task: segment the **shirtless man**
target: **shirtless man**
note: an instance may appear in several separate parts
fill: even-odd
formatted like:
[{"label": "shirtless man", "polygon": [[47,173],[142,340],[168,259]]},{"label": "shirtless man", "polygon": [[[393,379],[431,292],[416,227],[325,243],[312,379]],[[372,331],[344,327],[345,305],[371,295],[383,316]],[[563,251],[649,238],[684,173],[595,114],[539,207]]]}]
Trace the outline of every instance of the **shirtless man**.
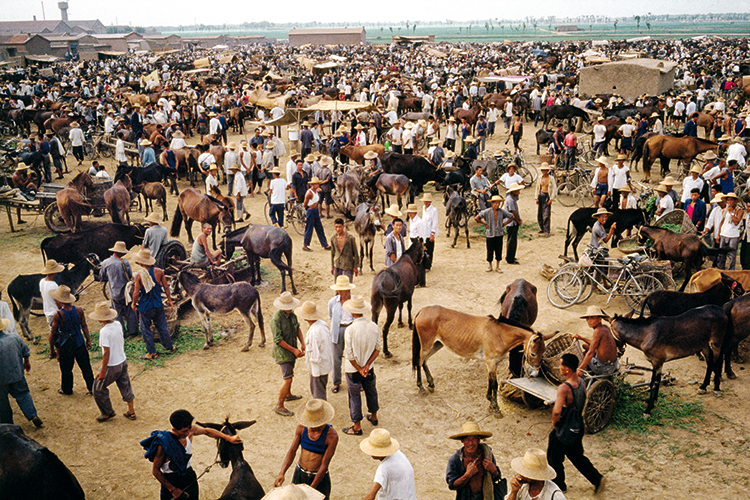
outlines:
[{"label": "shirtless man", "polygon": [[606,200],[608,191],[608,182],[609,170],[606,159],[603,155],[596,159],[599,165],[594,174],[591,185],[593,189],[594,204],[594,208],[598,208],[603,205]]},{"label": "shirtless man", "polygon": [[584,343],[584,347],[588,343],[588,350],[577,370],[579,375],[583,374],[587,367],[593,374],[600,375],[610,374],[616,371],[618,367],[617,348],[613,335],[609,327],[603,324],[602,319],[607,316],[601,309],[595,306],[589,306],[586,314],[580,317],[586,320],[589,327],[593,329],[593,337],[589,344],[589,339],[578,334],[574,334],[573,338],[580,340]]}]

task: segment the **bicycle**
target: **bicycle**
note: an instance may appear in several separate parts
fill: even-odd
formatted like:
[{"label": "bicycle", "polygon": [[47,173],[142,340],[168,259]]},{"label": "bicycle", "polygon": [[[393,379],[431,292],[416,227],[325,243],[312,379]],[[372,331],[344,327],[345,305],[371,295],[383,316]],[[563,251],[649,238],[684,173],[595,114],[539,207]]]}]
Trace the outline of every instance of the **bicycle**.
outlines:
[{"label": "bicycle", "polygon": [[480,159],[484,161],[491,159],[495,161],[496,169],[494,173],[497,178],[501,177],[507,170],[508,166],[512,163],[515,164],[517,172],[523,179],[526,186],[529,187],[536,181],[538,174],[536,167],[532,164],[527,164],[524,159],[523,151],[513,154],[508,148],[498,152],[490,153],[486,150],[480,154]]},{"label": "bicycle", "polygon": [[[288,197],[284,209],[284,220],[286,225],[291,225],[298,234],[302,235],[304,232],[306,221],[306,214],[304,208],[301,203],[296,203],[296,198]],[[270,216],[270,193],[267,196],[267,201],[264,206],[264,214],[267,224],[271,225],[272,223]]]},{"label": "bicycle", "polygon": [[[573,169],[564,172],[565,181],[561,182],[558,186],[558,191],[557,198],[561,205],[568,207],[576,206],[589,207],[593,205],[593,194],[591,184],[593,176],[591,171],[583,168],[577,164]],[[562,177],[559,170],[556,170],[555,175]]]},{"label": "bicycle", "polygon": [[596,157],[597,159],[597,152],[593,148],[593,138],[587,135],[586,137],[579,139],[577,157],[592,166],[597,166]]}]

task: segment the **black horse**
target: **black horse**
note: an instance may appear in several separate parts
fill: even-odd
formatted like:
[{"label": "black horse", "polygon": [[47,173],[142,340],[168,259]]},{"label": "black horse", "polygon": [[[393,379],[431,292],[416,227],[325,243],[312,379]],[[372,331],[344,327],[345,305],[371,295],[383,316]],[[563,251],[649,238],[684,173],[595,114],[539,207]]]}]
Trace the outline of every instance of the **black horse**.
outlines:
[{"label": "black horse", "polygon": [[575,118],[581,118],[583,122],[590,122],[590,117],[586,111],[577,107],[569,105],[551,105],[542,109],[543,127],[541,127],[546,129],[551,119],[555,119],[561,121],[567,120],[567,127],[568,129],[572,128],[572,120]]},{"label": "black horse", "polygon": [[387,346],[387,336],[397,308],[399,315],[398,326],[403,327],[402,314],[403,303],[407,301],[408,321],[408,327],[412,328],[412,317],[411,313],[413,292],[416,286],[425,286],[425,271],[422,265],[424,246],[421,239],[417,239],[402,255],[393,265],[378,272],[373,279],[371,291],[372,303],[372,321],[377,323],[380,312],[385,305],[387,316],[386,322],[383,328],[383,353],[386,358],[390,358],[391,354]]}]

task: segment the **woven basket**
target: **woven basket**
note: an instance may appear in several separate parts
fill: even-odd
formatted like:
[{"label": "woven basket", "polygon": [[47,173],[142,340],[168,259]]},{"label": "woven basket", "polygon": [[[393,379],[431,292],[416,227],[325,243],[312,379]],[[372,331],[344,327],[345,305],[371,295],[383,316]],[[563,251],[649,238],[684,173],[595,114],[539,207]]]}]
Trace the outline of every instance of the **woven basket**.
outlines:
[{"label": "woven basket", "polygon": [[665,224],[681,225],[681,234],[696,234],[697,232],[695,225],[692,222],[685,211],[680,209],[674,209],[674,210],[659,218],[655,221],[654,226],[659,227]]},{"label": "woven basket", "polygon": [[578,341],[571,336],[573,335],[566,333],[561,333],[554,337],[551,341],[546,344],[546,349],[542,361],[542,367],[547,378],[562,384],[566,378],[560,373],[560,360],[564,354],[569,353],[573,354],[578,358],[579,362],[583,359],[584,353]]},{"label": "woven basket", "polygon": [[178,314],[177,307],[165,307],[165,314],[167,322],[167,327],[171,338],[175,337],[176,330],[178,319]]}]

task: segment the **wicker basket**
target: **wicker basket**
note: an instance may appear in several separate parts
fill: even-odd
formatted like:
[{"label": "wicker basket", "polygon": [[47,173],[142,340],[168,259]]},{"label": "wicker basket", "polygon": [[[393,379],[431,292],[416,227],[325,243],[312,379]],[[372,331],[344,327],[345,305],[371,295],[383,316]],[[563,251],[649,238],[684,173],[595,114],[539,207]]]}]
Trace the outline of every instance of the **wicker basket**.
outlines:
[{"label": "wicker basket", "polygon": [[681,225],[681,234],[696,234],[697,232],[695,225],[692,222],[685,211],[680,209],[675,209],[659,218],[655,221],[654,226],[659,227],[665,224]]},{"label": "wicker basket", "polygon": [[565,378],[560,371],[560,360],[563,354],[570,353],[575,355],[579,360],[579,362],[583,360],[584,353],[578,341],[571,336],[573,335],[566,333],[561,333],[554,337],[551,341],[546,344],[546,349],[542,361],[542,367],[545,375],[549,379],[558,383],[563,383]]},{"label": "wicker basket", "polygon": [[617,244],[617,248],[622,251],[626,253],[632,253],[644,251],[645,247],[639,243],[637,235],[635,237],[620,239]]}]

